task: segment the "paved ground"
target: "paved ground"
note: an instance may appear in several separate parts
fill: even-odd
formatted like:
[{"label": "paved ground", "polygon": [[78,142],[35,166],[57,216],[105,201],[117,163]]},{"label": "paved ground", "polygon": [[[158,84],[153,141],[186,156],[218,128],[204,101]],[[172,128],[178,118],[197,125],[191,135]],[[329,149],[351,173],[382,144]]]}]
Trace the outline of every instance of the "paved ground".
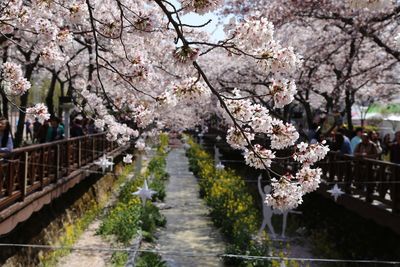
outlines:
[{"label": "paved ground", "polygon": [[[90,266],[103,267],[107,266],[107,262],[110,262],[111,258],[112,252],[102,251],[75,251],[61,259],[57,266],[60,267],[75,267]],[[85,231],[74,246],[79,247],[108,247],[111,245],[102,239],[100,235],[94,235],[99,226],[100,222],[101,221],[97,220],[90,224],[90,226]]]},{"label": "paved ground", "polygon": [[[167,160],[167,170],[170,175],[170,179],[166,188],[166,206],[172,207],[169,209],[165,209],[161,211],[167,218],[167,224],[165,229],[161,230],[158,236],[158,248],[163,251],[176,251],[181,253],[196,254],[219,254],[224,252],[224,244],[221,237],[208,216],[209,212],[205,204],[199,197],[199,188],[196,179],[188,169],[188,161],[182,148],[175,148],[169,154]],[[216,257],[193,257],[178,255],[163,255],[164,260],[167,261],[168,265],[173,267],[202,266],[200,267],[223,266],[222,261]]]},{"label": "paved ground", "polygon": [[[104,251],[76,250],[63,257],[61,257],[57,264],[57,267],[103,267],[110,266],[112,251]],[[96,230],[100,227],[101,221],[100,219],[95,219],[82,234],[74,245],[76,247],[101,247],[106,248],[116,246],[110,241],[106,240],[99,235],[96,235]],[[117,199],[115,194],[109,200],[106,206],[112,206]],[[132,173],[127,180],[132,179],[133,175]]]}]

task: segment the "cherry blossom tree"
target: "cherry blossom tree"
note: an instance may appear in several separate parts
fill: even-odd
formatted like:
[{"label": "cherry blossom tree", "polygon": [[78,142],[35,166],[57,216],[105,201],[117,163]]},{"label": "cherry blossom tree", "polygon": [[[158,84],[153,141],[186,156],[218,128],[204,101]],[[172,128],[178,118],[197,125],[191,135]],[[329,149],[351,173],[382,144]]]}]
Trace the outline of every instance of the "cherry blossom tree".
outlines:
[{"label": "cherry blossom tree", "polygon": [[303,106],[307,117],[308,124],[312,124],[313,110],[319,109],[328,114],[337,111],[346,116],[350,128],[352,128],[352,121],[351,112],[353,104],[357,102],[357,96],[364,95],[372,90],[376,91],[375,96],[382,100],[389,101],[386,91],[396,89],[397,75],[399,69],[398,46],[394,37],[399,33],[399,18],[400,6],[397,1],[384,0],[364,1],[262,1],[241,1],[229,0],[223,13],[233,13],[243,17],[253,14],[267,17],[275,24],[277,35],[285,44],[293,46],[303,59],[303,66],[296,76],[298,92],[295,97]]},{"label": "cherry blossom tree", "polygon": [[[311,166],[325,156],[328,150],[324,144],[309,145],[296,143],[299,135],[293,125],[279,117],[275,111],[286,107],[294,100],[297,89],[295,77],[300,61],[294,50],[276,39],[273,22],[258,14],[250,14],[226,24],[226,39],[218,42],[213,42],[202,25],[190,25],[182,22],[181,17],[190,12],[202,14],[224,8],[223,0],[181,0],[178,5],[166,0],[139,1],[125,0],[67,0],[55,1],[33,0],[5,0],[0,5],[0,19],[1,43],[3,50],[7,47],[7,58],[1,66],[1,78],[2,92],[10,101],[12,96],[20,96],[20,116],[16,140],[21,141],[25,114],[45,119],[49,118],[48,109],[42,102],[27,108],[27,101],[30,83],[35,82],[35,77],[47,73],[54,79],[67,84],[67,95],[71,96],[78,111],[94,119],[96,127],[107,131],[107,138],[122,145],[135,141],[137,147],[143,149],[147,138],[151,137],[166,128],[175,129],[189,129],[201,123],[209,112],[219,112],[228,126],[227,141],[233,148],[243,151],[246,163],[271,175],[273,190],[267,197],[267,203],[281,210],[293,208],[300,204],[305,193],[315,190],[319,182],[321,171]],[[262,79],[255,94],[249,95],[247,85],[225,90],[217,79],[210,74],[213,65],[219,64],[221,73],[228,73],[231,67],[238,68],[242,63],[255,69],[258,77]],[[270,167],[272,161],[278,159],[275,152],[284,149],[291,151],[289,157],[303,165],[297,174],[284,175],[273,172]],[[211,55],[228,56],[232,64],[225,66],[216,59],[212,59]],[[257,143],[255,138],[262,135],[269,139],[270,145]],[[209,111],[210,103],[214,103],[215,108]]]}]

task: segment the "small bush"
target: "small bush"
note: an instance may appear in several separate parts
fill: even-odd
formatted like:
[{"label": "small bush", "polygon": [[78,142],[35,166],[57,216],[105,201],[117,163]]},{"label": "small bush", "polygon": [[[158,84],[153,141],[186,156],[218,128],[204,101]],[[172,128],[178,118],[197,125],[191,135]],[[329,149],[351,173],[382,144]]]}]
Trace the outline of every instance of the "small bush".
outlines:
[{"label": "small bush", "polygon": [[111,263],[112,263],[114,267],[123,267],[125,266],[128,259],[128,253],[126,252],[121,251],[117,251],[113,253],[111,259]]},{"label": "small bush", "polygon": [[[254,199],[248,191],[245,183],[242,178],[233,171],[228,169],[222,170],[216,170],[214,163],[213,158],[198,145],[193,140],[189,140],[190,149],[187,152],[189,159],[190,168],[195,175],[199,177],[200,192],[207,204],[211,209],[210,214],[215,225],[221,228],[222,232],[229,241],[231,245],[227,247],[227,253],[260,256],[264,256],[268,254],[268,245],[264,242],[257,242],[253,237],[257,232],[261,218],[259,211],[255,207]],[[226,258],[227,263],[237,266],[267,266],[268,264],[264,261],[255,261]]]},{"label": "small bush", "polygon": [[137,262],[135,266],[138,267],[165,267],[167,266],[166,262],[162,260],[161,256],[155,253],[149,252],[143,252],[138,259]]},{"label": "small bush", "polygon": [[[151,203],[151,201],[147,201],[145,207],[138,196],[132,195],[138,188],[143,186],[145,179],[152,180],[148,186],[157,192],[154,197],[154,201],[158,199],[162,201],[165,197],[165,190],[164,181],[169,178],[165,170],[166,162],[168,139],[167,135],[161,135],[160,140],[160,145],[157,149],[156,155],[151,159],[145,172],[134,179],[127,182],[121,190],[118,199],[118,203],[105,215],[97,233],[106,236],[111,235],[115,236],[116,240],[124,245],[128,245],[131,241],[138,233],[142,233],[144,240],[153,242],[155,229],[160,226],[165,226],[166,220],[164,216],[159,212],[158,208]],[[141,265],[137,264],[137,266],[166,266],[159,264],[164,264],[156,254],[150,255],[145,254],[139,258]],[[128,258],[128,254],[124,252],[117,252],[113,254],[112,260],[113,266],[124,266]]]}]

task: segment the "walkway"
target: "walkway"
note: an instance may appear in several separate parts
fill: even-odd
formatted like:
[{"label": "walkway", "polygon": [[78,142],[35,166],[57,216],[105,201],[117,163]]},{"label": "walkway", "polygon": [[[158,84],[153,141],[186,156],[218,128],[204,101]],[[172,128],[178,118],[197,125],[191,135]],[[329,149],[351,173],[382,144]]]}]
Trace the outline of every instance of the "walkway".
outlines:
[{"label": "walkway", "polygon": [[[58,262],[57,267],[76,267],[87,266],[106,267],[107,263],[111,261],[112,252],[104,251],[94,251],[76,250],[64,257]],[[105,241],[100,235],[96,235],[96,232],[100,225],[100,220],[96,220],[91,223],[87,230],[81,235],[78,241],[73,246],[80,247],[109,247],[111,246],[110,242]]]},{"label": "walkway", "polygon": [[[205,204],[199,197],[199,187],[196,179],[192,173],[188,171],[188,160],[185,155],[185,151],[181,148],[175,148],[169,154],[167,160],[167,170],[170,175],[170,179],[166,189],[167,194],[166,199],[166,206],[172,208],[161,210],[167,219],[167,223],[166,228],[162,229],[158,237],[159,249],[162,251],[174,251],[183,253],[198,254],[219,254],[224,252],[224,245],[221,237],[208,216],[209,212]],[[172,267],[200,266],[204,267],[223,266],[222,261],[216,257],[187,257],[180,255],[163,255],[164,260]]]}]

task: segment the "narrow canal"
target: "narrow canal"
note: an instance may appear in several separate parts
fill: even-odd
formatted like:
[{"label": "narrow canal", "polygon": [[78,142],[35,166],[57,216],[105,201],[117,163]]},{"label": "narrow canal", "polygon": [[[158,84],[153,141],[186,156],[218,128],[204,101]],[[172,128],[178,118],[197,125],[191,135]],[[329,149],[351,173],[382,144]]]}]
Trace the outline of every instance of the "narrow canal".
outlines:
[{"label": "narrow canal", "polygon": [[[224,244],[219,233],[208,216],[209,211],[205,203],[199,196],[199,187],[196,179],[192,173],[188,171],[188,160],[182,148],[175,148],[169,154],[167,162],[167,170],[170,175],[170,179],[166,189],[167,193],[166,202],[167,209],[165,209],[161,212],[167,217],[167,225],[159,234],[159,249],[162,251],[172,251],[180,253],[170,253],[163,255],[164,259],[168,264],[168,266],[178,267],[182,266],[200,266],[204,267],[223,266],[222,260],[217,257],[209,256],[195,257],[189,255],[210,254],[220,254],[224,253]],[[182,254],[188,254],[184,257]]]}]

